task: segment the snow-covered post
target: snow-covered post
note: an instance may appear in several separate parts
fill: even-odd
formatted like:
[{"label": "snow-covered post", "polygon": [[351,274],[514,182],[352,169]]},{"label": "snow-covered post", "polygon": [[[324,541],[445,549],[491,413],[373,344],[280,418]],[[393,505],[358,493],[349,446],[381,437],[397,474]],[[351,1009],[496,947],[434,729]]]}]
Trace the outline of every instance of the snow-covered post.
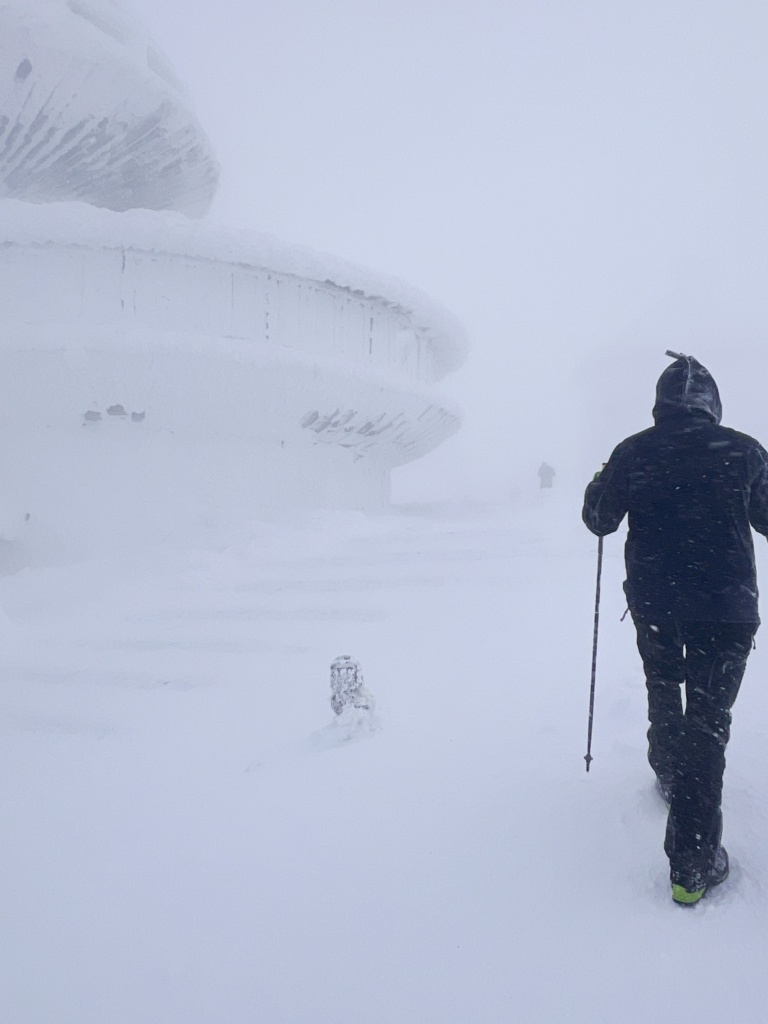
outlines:
[{"label": "snow-covered post", "polygon": [[335,659],[331,666],[331,705],[336,715],[342,715],[345,709],[354,709],[371,711],[375,710],[375,698],[365,687],[361,665],[348,654]]}]

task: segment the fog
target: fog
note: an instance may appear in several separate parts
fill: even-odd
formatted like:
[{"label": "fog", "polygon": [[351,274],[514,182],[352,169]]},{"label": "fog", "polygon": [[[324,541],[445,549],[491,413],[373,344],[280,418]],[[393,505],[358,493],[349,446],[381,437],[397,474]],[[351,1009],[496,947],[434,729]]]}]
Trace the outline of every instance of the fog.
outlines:
[{"label": "fog", "polygon": [[[116,0],[147,26],[182,80],[223,167],[219,196],[192,250],[158,243],[195,230],[182,216],[2,201],[7,244],[5,385],[0,522],[0,778],[4,904],[0,930],[0,1018],[10,1024],[384,1024],[717,1022],[765,1020],[768,893],[768,777],[765,772],[766,652],[759,639],[736,710],[723,800],[732,878],[692,913],[673,907],[663,843],[666,815],[647,762],[645,688],[625,603],[620,538],[605,543],[592,771],[583,772],[594,620],[595,542],[578,517],[584,483],[624,435],[647,426],[667,347],[698,356],[718,379],[727,424],[768,440],[763,378],[767,313],[764,191],[768,10],[741,0],[496,0],[366,3],[271,0]],[[373,458],[367,478],[342,446],[289,445],[261,429],[274,396],[299,399],[303,372],[340,407],[327,360],[242,357],[250,342],[197,313],[221,289],[218,224],[277,236],[282,260],[304,245],[412,284],[462,319],[472,345],[466,365],[434,386],[465,409],[464,429],[429,455],[394,471],[392,507],[364,516],[343,499],[385,482]],[[379,715],[362,731],[341,729],[329,704],[328,665],[345,652],[359,660]],[[272,243],[261,234],[252,263],[301,280],[326,280],[262,257]],[[136,319],[110,332],[127,268]],[[169,276],[179,251],[211,262],[209,275]],[[292,511],[254,516],[268,484]],[[349,386],[387,392],[376,364],[358,384],[350,362]],[[309,408],[274,402],[297,433]],[[544,459],[556,468],[555,487],[540,490],[537,469]],[[707,983],[680,972],[681,948]],[[758,544],[759,581],[766,586],[768,547]]]},{"label": "fog", "polygon": [[211,217],[321,249],[410,281],[460,316],[471,338],[471,359],[441,387],[463,404],[464,430],[430,457],[395,473],[395,497],[502,497],[531,480],[544,457],[563,475],[584,475],[627,433],[649,425],[654,384],[669,346],[695,355],[709,366],[722,388],[726,424],[766,436],[768,419],[761,406],[767,258],[765,193],[768,12],[755,3],[647,0],[617,4],[534,0],[457,2],[313,3],[308,0],[221,0],[215,5],[130,0],[183,79],[222,164],[222,182]]}]

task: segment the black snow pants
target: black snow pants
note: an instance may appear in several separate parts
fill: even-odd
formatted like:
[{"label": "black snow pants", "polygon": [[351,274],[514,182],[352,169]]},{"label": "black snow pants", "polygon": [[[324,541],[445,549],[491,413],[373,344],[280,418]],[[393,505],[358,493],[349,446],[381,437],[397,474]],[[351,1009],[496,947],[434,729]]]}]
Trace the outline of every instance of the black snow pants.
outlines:
[{"label": "black snow pants", "polygon": [[[648,760],[661,782],[672,787],[672,795],[664,848],[669,859],[672,882],[693,890],[703,887],[713,866],[722,833],[721,799],[726,747],[730,736],[731,709],[737,696],[758,623],[665,622],[659,626],[635,619],[638,646],[645,670],[649,707]],[[685,686],[685,706],[681,690]]]}]

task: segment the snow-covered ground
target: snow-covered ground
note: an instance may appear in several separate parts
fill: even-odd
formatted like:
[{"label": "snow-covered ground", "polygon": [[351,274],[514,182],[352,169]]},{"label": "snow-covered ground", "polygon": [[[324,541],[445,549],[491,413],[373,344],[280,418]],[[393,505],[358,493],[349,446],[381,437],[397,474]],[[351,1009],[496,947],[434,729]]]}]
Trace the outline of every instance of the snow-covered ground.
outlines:
[{"label": "snow-covered ground", "polygon": [[[630,621],[621,622],[621,538],[606,541],[592,771],[584,773],[596,543],[579,522],[581,494],[556,488],[498,506],[401,506],[379,516],[322,513],[242,529],[209,527],[197,537],[75,561],[24,538],[0,553],[11,572],[0,581],[0,751],[1,805],[0,1019],[6,1024],[653,1024],[764,1024],[768,999],[768,810],[766,657],[760,634],[736,708],[725,793],[725,839],[734,863],[731,881],[689,911],[671,904],[662,845],[664,818],[644,756],[644,689]],[[333,725],[328,666],[341,653],[357,657],[378,703],[379,729],[351,736]],[[760,547],[762,582],[768,593],[765,551]]]}]

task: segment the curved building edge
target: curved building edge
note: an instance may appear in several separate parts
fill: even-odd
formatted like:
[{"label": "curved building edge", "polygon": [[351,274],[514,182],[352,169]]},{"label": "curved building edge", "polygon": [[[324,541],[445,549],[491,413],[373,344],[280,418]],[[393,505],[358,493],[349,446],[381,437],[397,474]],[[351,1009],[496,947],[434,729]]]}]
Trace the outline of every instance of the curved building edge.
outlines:
[{"label": "curved building edge", "polygon": [[[109,409],[147,415],[146,433],[159,429],[191,440],[217,437],[222,443],[274,444],[299,463],[312,452],[338,451],[355,464],[372,463],[385,473],[432,450],[460,426],[460,412],[435,392],[435,340],[409,310],[390,299],[329,281],[329,260],[317,257],[318,279],[297,276],[290,249],[284,248],[281,271],[214,255],[198,235],[197,255],[172,244],[163,218],[137,217],[145,231],[141,238],[121,230],[119,243],[96,229],[106,218],[84,218],[86,232],[66,229],[61,240],[37,223],[39,210],[17,203],[15,230],[0,234],[0,301],[5,315],[0,330],[0,356],[5,384],[0,416],[6,427],[21,420],[53,429],[71,429],[85,413],[97,420],[113,415]],[[107,216],[114,227],[125,228],[135,215]],[[163,235],[146,234],[147,224],[163,224]],[[32,209],[32,231],[23,232],[21,222]],[[96,212],[77,206],[75,212]]]},{"label": "curved building edge", "polygon": [[5,0],[0,3],[0,195],[37,203],[77,200],[119,211],[135,208],[178,211],[197,218],[209,210],[218,185],[219,167],[207,136],[189,107],[185,92],[165,60],[146,33],[114,5],[100,0],[39,0],[38,6]]},{"label": "curved building edge", "polygon": [[184,217],[138,209],[119,214],[80,203],[54,203],[43,206],[0,198],[0,245],[78,245],[101,249],[127,249],[184,258],[192,258],[280,274],[324,287],[348,292],[351,298],[363,300],[404,319],[425,338],[430,350],[430,381],[438,381],[461,367],[468,356],[467,332],[457,317],[432,300],[428,295],[399,279],[354,264],[339,257],[282,241],[272,235],[224,227],[207,220],[193,222]]}]

